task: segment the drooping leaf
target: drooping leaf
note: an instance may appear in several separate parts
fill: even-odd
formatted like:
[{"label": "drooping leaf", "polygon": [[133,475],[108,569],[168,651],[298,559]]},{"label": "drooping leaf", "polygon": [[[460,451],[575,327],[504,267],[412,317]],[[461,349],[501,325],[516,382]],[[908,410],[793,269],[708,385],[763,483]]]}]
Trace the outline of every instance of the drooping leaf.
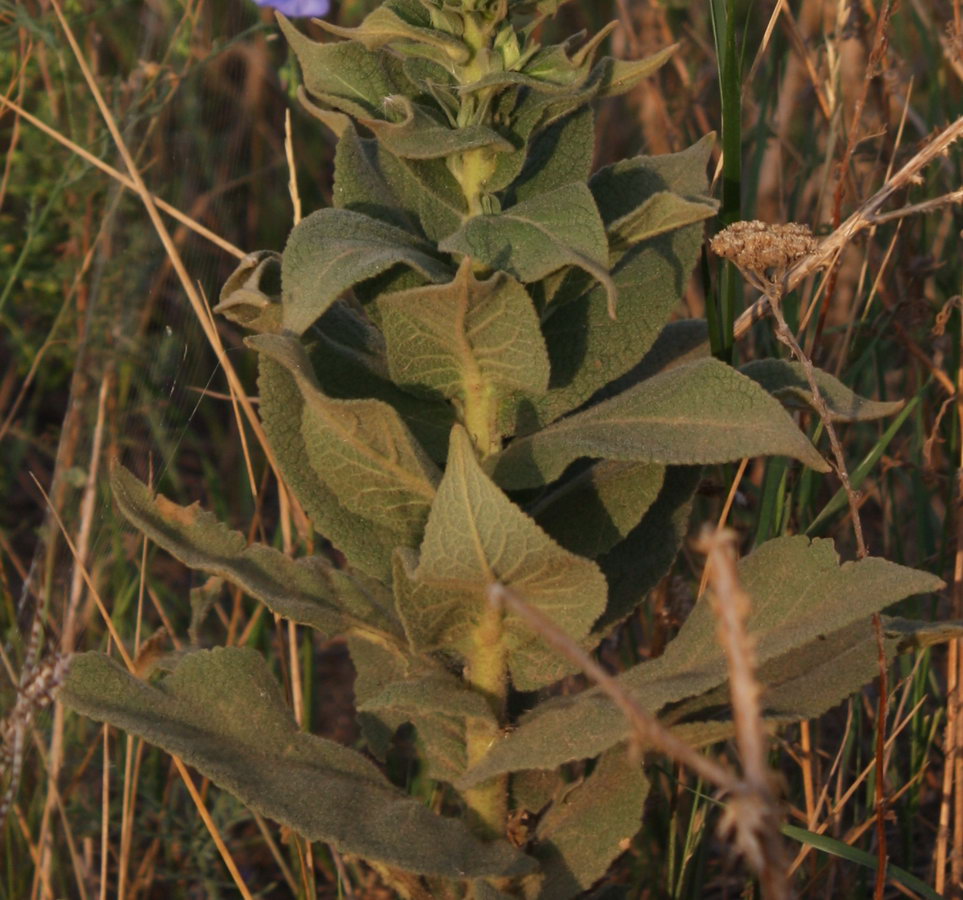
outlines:
[{"label": "drooping leaf", "polygon": [[[605,581],[595,564],[563,550],[497,488],[481,470],[466,432],[458,425],[452,432],[448,465],[433,504],[417,564],[411,555],[396,560],[396,601],[410,640],[417,650],[428,651],[442,648],[466,654],[471,633],[485,609],[487,588],[498,582],[513,590],[560,625],[577,640],[585,636],[605,605]],[[553,682],[570,668],[519,620],[509,614],[504,623],[510,673],[517,688],[527,691]]]},{"label": "drooping leaf", "polygon": [[625,538],[598,560],[609,585],[607,609],[592,631],[601,637],[633,612],[670,569],[687,535],[693,497],[701,476],[701,467],[668,466],[657,500],[648,508],[640,523]]},{"label": "drooping leaf", "polygon": [[311,96],[352,116],[359,118],[372,118],[383,116],[382,105],[385,97],[398,94],[412,94],[415,88],[405,77],[401,61],[384,51],[373,52],[357,42],[318,43],[308,38],[295,28],[283,15],[279,15],[278,20],[285,37],[297,56],[302,71],[304,88]]},{"label": "drooping leaf", "polygon": [[242,533],[231,530],[196,503],[186,507],[174,503],[162,495],[152,495],[148,488],[127,470],[118,466],[111,473],[112,495],[124,516],[153,541],[192,568],[228,579],[265,604],[276,614],[332,635],[359,629],[378,629],[400,637],[400,626],[391,607],[391,596],[380,586],[333,567],[320,557],[293,559],[264,544],[249,544]]},{"label": "drooping leaf", "polygon": [[511,203],[516,203],[574,182],[586,182],[590,176],[594,154],[594,114],[590,107],[584,107],[537,135],[529,148],[524,167],[511,188]]},{"label": "drooping leaf", "polygon": [[705,200],[690,200],[671,191],[660,191],[647,198],[640,206],[612,222],[607,229],[610,246],[613,250],[625,250],[636,244],[667,232],[700,222],[715,215],[719,206],[716,202]]},{"label": "drooping leaf", "polygon": [[754,382],[716,359],[704,359],[661,373],[596,406],[558,421],[539,432],[516,439],[489,464],[496,481],[507,489],[519,489],[548,483],[559,477],[569,464],[580,457],[681,465],[719,463],[756,455],[784,455],[796,458],[819,471],[829,471],[829,466],[780,405]]},{"label": "drooping leaf", "polygon": [[565,900],[580,895],[606,873],[613,859],[624,852],[640,827],[649,784],[640,764],[632,761],[624,747],[616,747],[601,757],[591,775],[583,782],[559,797],[540,821],[532,854],[539,860],[544,876],[538,900]]},{"label": "drooping leaf", "polygon": [[469,266],[463,265],[455,279],[447,285],[423,287],[384,296],[377,301],[387,346],[387,360],[393,382],[410,390],[447,397],[463,407],[466,401],[492,395],[497,403],[513,389],[536,395],[547,387],[550,368],[536,313],[524,286],[501,272],[482,282],[476,279]]},{"label": "drooping leaf", "polygon": [[538,524],[565,548],[582,556],[594,559],[606,553],[627,536],[639,522],[658,497],[665,473],[664,466],[629,462],[602,461],[591,466],[547,495],[531,511]]},{"label": "drooping leaf", "polygon": [[615,307],[616,289],[608,270],[608,249],[603,227],[590,192],[585,185],[573,183],[526,200],[496,215],[481,215],[469,219],[462,228],[439,244],[441,250],[469,255],[493,269],[505,271],[523,282],[537,281],[564,266],[573,265],[585,270],[606,288],[610,309]]},{"label": "drooping leaf", "polygon": [[[813,408],[812,394],[802,364],[779,359],[766,359],[747,363],[739,369],[788,406]],[[829,411],[833,420],[850,422],[874,420],[898,413],[904,405],[904,401],[885,402],[866,399],[857,395],[828,372],[817,369],[815,373],[819,392]]]},{"label": "drooping leaf", "polygon": [[105,656],[91,652],[75,657],[60,698],[73,710],[132,732],[178,756],[253,809],[288,826],[313,841],[325,841],[345,852],[415,872],[465,878],[514,874],[530,868],[530,862],[506,843],[481,844],[460,821],[442,818],[392,786],[372,763],[348,748],[300,731],[261,655],[247,648],[219,648],[184,655],[173,674],[157,687],[134,678]]},{"label": "drooping leaf", "polygon": [[301,430],[308,461],[317,476],[325,481],[345,509],[388,531],[396,546],[418,546],[440,473],[414,438],[394,408],[381,401],[372,399],[340,400],[329,398],[319,389],[307,355],[297,339],[278,335],[264,335],[249,339],[250,345],[288,370],[303,398]]},{"label": "drooping leaf", "polygon": [[480,719],[498,727],[487,700],[480,694],[467,688],[464,683],[450,674],[439,671],[413,680],[396,681],[358,706],[360,713],[373,713],[412,723],[421,737],[426,757],[428,776],[436,780],[453,781],[464,773],[467,763],[466,736],[467,720]]},{"label": "drooping leaf", "polygon": [[377,141],[361,139],[353,126],[349,125],[340,136],[335,153],[332,199],[334,207],[350,210],[404,229],[414,234],[419,232],[417,209],[417,203],[413,203],[409,196],[400,196],[388,182],[380,168],[379,161],[380,153]]},{"label": "drooping leaf", "polygon": [[395,119],[391,121],[380,119],[363,119],[362,123],[368,127],[388,151],[401,158],[418,159],[436,159],[485,147],[492,152],[507,152],[513,150],[513,145],[495,131],[485,126],[475,125],[453,128],[404,96],[392,97],[385,107],[393,112]]},{"label": "drooping leaf", "polygon": [[417,209],[422,229],[430,240],[438,241],[458,230],[467,211],[467,204],[459,185],[443,160],[431,160],[399,159],[382,148],[379,157],[381,169],[390,186],[413,208]]},{"label": "drooping leaf", "polygon": [[353,310],[340,302],[333,305],[314,327],[312,334],[313,342],[306,348],[322,391],[329,397],[343,399],[375,398],[386,402],[396,410],[432,459],[443,463],[447,456],[448,437],[454,420],[454,410],[445,399],[414,395],[400,388],[390,377],[383,334]]},{"label": "drooping leaf", "polygon": [[[617,321],[608,315],[608,295],[601,285],[583,284],[572,278],[560,286],[543,315],[543,328],[552,366],[551,390],[544,396],[532,399],[528,416],[516,423],[516,432],[525,433],[541,427],[589,400],[595,393],[636,366],[654,344],[685,292],[686,284],[702,244],[702,225],[694,224],[657,237],[629,250],[613,268],[612,275],[619,299]],[[701,197],[707,189],[706,166],[711,142],[703,141],[683,152],[661,157],[639,157],[629,166],[616,165],[597,172],[590,184],[604,221],[609,223],[628,213],[658,192],[671,191],[683,197]]]},{"label": "drooping leaf", "polygon": [[[860,622],[869,622],[870,615],[909,596],[939,589],[942,583],[936,576],[873,557],[840,565],[831,541],[795,536],[768,541],[739,563],[739,576],[753,603],[748,628],[756,643],[757,660],[761,666]],[[623,715],[595,688],[575,697],[548,701],[531,714],[461,781],[465,784],[480,782],[501,772],[532,768],[551,768],[569,761],[593,756],[625,739],[630,732]],[[645,708],[656,713],[667,705],[714,690],[726,681],[726,661],[715,637],[715,620],[706,598],[697,605],[662,657],[636,666],[619,677],[622,686]],[[805,663],[805,652],[798,658]]]},{"label": "drooping leaf", "polygon": [[222,287],[219,300],[213,311],[244,327],[257,332],[276,332],[281,328],[280,273],[281,255],[271,251],[259,251],[247,255],[238,266]]},{"label": "drooping leaf", "polygon": [[332,487],[311,465],[302,430],[306,401],[290,370],[261,353],[259,363],[260,415],[265,432],[277,458],[285,481],[302,505],[318,531],[344,553],[352,566],[387,584],[391,580],[391,555],[396,545],[394,535],[390,530],[355,513],[342,504]]},{"label": "drooping leaf", "polygon": [[407,231],[350,210],[326,208],[316,211],[303,219],[292,231],[284,251],[282,266],[283,322],[285,329],[300,335],[322,315],[341,294],[359,282],[384,272],[401,263],[415,270],[428,280],[442,282],[449,280],[452,274],[447,266],[435,257],[431,247]]}]

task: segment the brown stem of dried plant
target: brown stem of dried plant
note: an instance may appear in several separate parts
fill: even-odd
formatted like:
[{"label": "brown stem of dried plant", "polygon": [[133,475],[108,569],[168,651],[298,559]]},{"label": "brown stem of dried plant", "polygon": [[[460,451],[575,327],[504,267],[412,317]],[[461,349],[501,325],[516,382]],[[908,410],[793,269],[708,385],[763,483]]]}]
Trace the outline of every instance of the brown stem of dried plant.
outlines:
[{"label": "brown stem of dried plant", "polygon": [[746,629],[752,601],[741,585],[737,572],[738,536],[730,529],[722,528],[703,536],[697,548],[707,556],[706,566],[711,589],[709,595],[710,603],[717,620],[717,638],[726,655],[736,741],[743,772],[742,797],[731,798],[719,830],[732,832],[738,849],[759,875],[763,897],[767,900],[781,900],[791,895],[786,856],[779,830],[782,817],[772,785],[773,781],[767,761],[768,744],[761,713],[761,687],[756,678],[755,643]]},{"label": "brown stem of dried plant", "polygon": [[885,784],[886,761],[885,746],[886,721],[888,713],[888,666],[883,637],[882,625],[879,613],[874,613],[873,621],[878,651],[879,675],[879,695],[877,708],[876,749],[876,778],[875,789],[877,846],[878,862],[875,886],[874,900],[883,900],[887,878],[888,856],[885,822],[887,805],[886,801]]}]

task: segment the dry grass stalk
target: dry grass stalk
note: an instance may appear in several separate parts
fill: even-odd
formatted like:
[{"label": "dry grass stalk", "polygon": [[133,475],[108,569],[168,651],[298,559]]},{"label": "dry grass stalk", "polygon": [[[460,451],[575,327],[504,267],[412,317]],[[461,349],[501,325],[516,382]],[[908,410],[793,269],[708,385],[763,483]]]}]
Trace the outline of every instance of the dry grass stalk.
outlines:
[{"label": "dry grass stalk", "polygon": [[730,529],[719,529],[702,538],[697,549],[706,554],[710,586],[709,600],[717,619],[717,638],[726,655],[736,741],[744,775],[739,794],[730,798],[719,828],[722,832],[733,837],[735,846],[759,875],[764,899],[777,900],[791,896],[785,852],[779,830],[782,817],[773,787],[773,777],[767,762],[768,743],[761,712],[761,687],[756,678],[755,643],[746,630],[752,602],[741,585],[736,568],[738,535]]},{"label": "dry grass stalk", "polygon": [[[896,174],[889,178],[879,190],[863,203],[836,229],[819,243],[811,254],[792,265],[781,275],[781,296],[790,292],[809,276],[829,265],[860,232],[881,222],[929,211],[946,205],[963,201],[960,190],[955,191],[921,204],[914,204],[886,213],[880,212],[885,203],[901,190],[917,182],[920,171],[947,151],[950,145],[963,136],[963,116],[924,145]],[[734,326],[735,339],[741,339],[746,335],[754,323],[764,317],[769,308],[768,298],[762,297],[740,315]]]},{"label": "dry grass stalk", "polygon": [[[715,786],[726,799],[726,808],[719,829],[731,836],[734,846],[759,875],[765,900],[784,900],[791,896],[786,873],[786,861],[779,837],[779,815],[766,762],[766,742],[759,710],[759,689],[754,679],[754,656],[744,624],[749,607],[748,597],[738,584],[732,555],[731,572],[725,572],[726,561],[717,563],[713,584],[725,610],[721,613],[720,636],[729,662],[737,740],[743,763],[744,779],[737,778],[728,768],[698,752],[676,736],[628,694],[617,679],[611,675],[543,613],[504,585],[494,584],[488,590],[489,602],[517,616],[556,650],[581,668],[623,713],[633,730],[635,739],[642,747],[660,752],[689,769],[705,781]],[[725,529],[720,535],[733,534]]]},{"label": "dry grass stalk", "polygon": [[797,223],[770,225],[757,221],[737,222],[720,232],[711,242],[711,248],[718,255],[733,262],[751,285],[762,293],[776,322],[776,335],[802,365],[812,397],[813,406],[820,417],[829,437],[837,474],[847,495],[859,559],[868,555],[859,510],[859,498],[850,481],[844,453],[829,411],[816,380],[815,369],[809,356],[804,352],[786,321],[781,308],[788,271],[812,258],[818,251],[818,245],[808,227]]}]

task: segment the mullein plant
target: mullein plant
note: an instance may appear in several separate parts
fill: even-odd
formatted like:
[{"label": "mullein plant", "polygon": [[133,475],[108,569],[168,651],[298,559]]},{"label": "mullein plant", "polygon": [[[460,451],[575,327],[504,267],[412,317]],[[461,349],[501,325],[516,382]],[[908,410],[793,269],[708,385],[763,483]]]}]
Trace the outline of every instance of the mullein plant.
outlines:
[{"label": "mullein plant", "polygon": [[[830,467],[784,407],[812,405],[811,384],[797,362],[758,359],[738,370],[708,356],[705,322],[667,323],[680,301],[717,203],[706,194],[711,135],[678,154],[627,159],[593,172],[596,103],[631,89],[670,57],[673,47],[644,60],[621,61],[599,55],[610,29],[543,47],[537,36],[564,0],[388,0],[352,29],[321,21],[333,39],[316,44],[281,16],[280,25],[304,72],[300,100],[337,135],[332,206],[311,213],[292,230],[283,253],[252,252],[226,283],[216,311],[252,332],[245,343],[259,358],[260,416],[283,478],[333,553],[293,558],[231,530],[197,505],[177,506],[118,466],[111,481],[117,506],[147,537],[193,568],[232,582],[279,616],[346,640],[353,661],[360,746],[347,747],[300,730],[267,661],[250,647],[194,648],[161,661],[154,676],[140,677],[99,652],[75,656],[59,696],[70,708],[135,733],[175,754],[255,810],[375,868],[401,897],[576,897],[600,880],[640,827],[650,783],[638,752],[627,752],[633,727],[607,693],[593,687],[563,696],[557,686],[576,666],[499,595],[510,596],[585,651],[592,651],[633,614],[671,565],[683,539],[702,466],[760,455],[786,455],[821,473]],[[816,716],[872,680],[880,663],[873,614],[909,596],[939,589],[937,577],[873,558],[841,564],[831,542],[790,535],[763,543],[738,564],[769,725]],[[632,666],[615,680],[626,697],[697,750],[732,735],[725,660],[708,603],[701,599],[662,656]],[[900,406],[859,398],[827,373],[816,372],[821,404],[838,423],[886,416]],[[881,645],[888,655],[947,635],[931,626],[882,616]],[[419,777],[400,787],[385,775],[401,728],[413,737]]]}]

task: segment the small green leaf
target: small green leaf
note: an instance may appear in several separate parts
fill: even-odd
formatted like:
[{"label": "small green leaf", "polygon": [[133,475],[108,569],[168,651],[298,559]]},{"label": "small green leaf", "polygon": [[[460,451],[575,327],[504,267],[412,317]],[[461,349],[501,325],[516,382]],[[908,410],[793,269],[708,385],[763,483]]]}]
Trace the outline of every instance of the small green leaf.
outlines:
[{"label": "small green leaf", "polygon": [[401,61],[384,51],[373,52],[356,42],[317,43],[304,36],[280,13],[278,20],[285,37],[296,54],[302,70],[304,87],[313,97],[350,115],[359,118],[383,117],[382,104],[386,96],[414,93],[415,87],[405,77]]},{"label": "small green leaf", "polygon": [[573,265],[585,270],[607,288],[609,309],[614,309],[616,289],[608,270],[608,248],[603,227],[590,192],[585,185],[573,183],[522,202],[499,214],[472,217],[459,231],[442,241],[439,248],[447,252],[463,253],[494,269],[507,272],[523,282],[537,281],[564,266]]},{"label": "small green leaf", "polygon": [[359,628],[377,628],[400,636],[399,625],[391,607],[390,595],[333,567],[320,557],[293,559],[264,544],[249,544],[242,533],[231,530],[196,503],[186,507],[174,503],[162,495],[155,495],[126,469],[118,466],[112,471],[111,482],[113,497],[124,516],[153,541],[190,567],[228,579],[265,604],[276,614],[332,635]]},{"label": "small green leaf", "polygon": [[624,852],[640,827],[649,785],[639,762],[633,762],[624,747],[616,747],[601,757],[591,775],[578,785],[559,796],[539,823],[533,854],[541,863],[544,878],[538,900],[565,900],[580,895],[604,875],[615,858]]},{"label": "small green leaf", "polygon": [[431,160],[399,159],[382,148],[379,157],[382,172],[389,184],[398,195],[404,197],[406,204],[417,210],[423,231],[431,241],[439,241],[459,229],[467,212],[466,201],[459,185],[447,167],[445,160],[437,159]]},{"label": "small green leaf", "polygon": [[463,265],[454,281],[446,285],[423,287],[384,296],[377,301],[386,341],[389,371],[394,382],[407,389],[441,395],[463,406],[467,399],[490,392],[499,398],[514,389],[536,394],[546,389],[549,376],[549,364],[537,316],[527,292],[518,282],[501,272],[484,281],[478,281],[467,266]]},{"label": "small green leaf", "polygon": [[[753,603],[748,626],[756,645],[757,660],[761,667],[857,623],[869,625],[869,615],[910,596],[939,589],[943,582],[929,573],[909,569],[875,557],[841,564],[831,542],[796,536],[768,541],[739,563],[739,576]],[[548,701],[531,714],[461,781],[462,786],[483,781],[501,772],[532,768],[552,768],[567,761],[591,757],[627,738],[630,729],[620,711],[595,688],[576,697]],[[716,622],[705,598],[695,608],[662,657],[636,666],[618,677],[622,685],[637,702],[656,714],[669,704],[705,694],[724,684],[727,676],[725,657],[715,637]]]},{"label": "small green leaf", "polygon": [[[778,359],[767,359],[750,362],[740,368],[743,373],[757,382],[787,406],[813,408],[812,395],[802,364]],[[877,419],[898,413],[904,407],[904,401],[884,402],[871,400],[858,396],[828,372],[817,369],[815,374],[820,393],[834,421],[856,422]]]},{"label": "small green leaf", "polygon": [[329,398],[319,389],[307,355],[297,339],[285,336],[264,335],[249,339],[249,345],[287,369],[302,395],[301,431],[308,460],[317,477],[324,480],[345,509],[388,531],[396,546],[418,546],[439,478],[437,468],[411,434],[394,408],[381,401],[372,399],[340,400]]},{"label": "small green leaf", "polygon": [[244,327],[257,332],[278,332],[281,326],[280,279],[281,255],[272,251],[259,251],[245,256],[225,283],[220,293],[219,301],[213,311]]},{"label": "small green leaf", "polygon": [[599,81],[598,95],[600,98],[618,96],[631,90],[642,80],[655,72],[668,61],[678,48],[679,44],[673,44],[647,57],[637,60],[622,60],[606,57],[600,60],[593,74],[593,78]]},{"label": "small green leaf", "polygon": [[430,113],[423,107],[402,96],[386,99],[385,108],[397,118],[393,122],[379,119],[361,119],[362,123],[368,127],[388,151],[401,158],[420,159],[436,159],[487,147],[492,152],[508,152],[514,149],[513,145],[496,132],[486,126],[476,125],[453,128]]},{"label": "small green leaf", "polygon": [[[451,435],[449,461],[431,510],[417,566],[411,554],[396,557],[396,601],[412,645],[421,652],[444,648],[466,653],[471,632],[485,609],[487,588],[501,582],[545,613],[577,640],[585,636],[605,605],[605,581],[595,564],[563,550],[497,488],[481,471],[466,431],[457,425]],[[516,688],[528,691],[552,682],[570,670],[568,665],[522,622],[509,615],[505,622],[508,663]]]},{"label": "small green leaf", "polygon": [[418,8],[410,4],[403,7],[398,3],[383,3],[366,16],[360,26],[352,28],[340,26],[325,19],[316,20],[321,27],[333,34],[359,43],[371,51],[399,41],[410,41],[438,48],[444,54],[439,58],[460,64],[465,63],[472,53],[464,42],[452,35],[432,27],[427,15],[417,17],[421,20],[412,21],[410,13]]},{"label": "small green leaf", "polygon": [[667,232],[700,222],[715,215],[719,206],[716,201],[690,200],[669,191],[660,191],[648,197],[640,206],[609,224],[607,228],[610,246],[614,250],[625,250],[638,243]]},{"label": "small green leaf", "polygon": [[557,479],[569,464],[580,457],[684,465],[727,462],[749,456],[780,455],[795,457],[818,471],[829,471],[829,466],[780,405],[750,379],[714,359],[703,359],[669,370],[632,387],[617,396],[557,422],[539,432],[515,440],[489,464],[496,481],[508,490],[539,486]]},{"label": "small green leaf", "polygon": [[[347,644],[355,674],[353,686],[355,709],[363,705],[365,701],[377,695],[394,682],[408,679],[421,661],[410,655],[407,650],[388,642],[376,639],[372,635],[357,633],[347,635]],[[392,739],[396,730],[404,721],[403,717],[357,711],[357,719],[365,745],[375,758],[384,763]]]},{"label": "small green leaf", "polygon": [[406,231],[350,210],[325,208],[316,211],[305,218],[292,231],[283,254],[282,275],[283,325],[288,330],[300,335],[328,309],[339,296],[359,282],[384,272],[402,263],[429,280],[442,283],[451,279],[451,270],[434,256],[432,247]]},{"label": "small green leaf", "polygon": [[256,811],[286,825],[312,841],[324,841],[344,852],[411,871],[460,879],[520,874],[531,868],[528,860],[504,842],[483,844],[459,821],[440,817],[393,787],[373,764],[351,749],[300,731],[261,655],[247,648],[220,648],[182,656],[173,674],[156,687],[132,677],[106,656],[90,652],[75,657],[60,697],[69,707],[90,717],[128,730],[176,755]]},{"label": "small green leaf", "polygon": [[662,486],[665,470],[663,466],[629,462],[604,461],[593,465],[551,492],[532,509],[531,513],[541,527],[563,547],[582,556],[594,559],[606,553],[629,534],[656,500]]}]

